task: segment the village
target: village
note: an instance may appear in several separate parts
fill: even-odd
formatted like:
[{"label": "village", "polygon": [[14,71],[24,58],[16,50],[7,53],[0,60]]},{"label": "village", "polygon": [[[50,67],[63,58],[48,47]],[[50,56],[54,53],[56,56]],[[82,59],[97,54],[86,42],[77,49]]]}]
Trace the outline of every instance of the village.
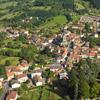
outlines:
[{"label": "village", "polygon": [[[44,73],[47,73],[48,70],[52,75],[52,77],[55,76],[60,80],[64,79],[67,80],[69,79],[69,75],[67,71],[68,69],[69,71],[76,67],[75,64],[77,62],[83,61],[81,60],[88,58],[92,60],[92,59],[96,59],[98,62],[100,59],[100,46],[90,47],[90,43],[83,40],[86,36],[83,34],[79,34],[75,33],[78,31],[70,32],[72,31],[68,30],[68,26],[65,26],[62,32],[50,38],[46,39],[39,36],[33,35],[30,36],[28,31],[22,30],[19,32],[20,31],[16,31],[9,29],[7,29],[4,31],[8,33],[8,38],[15,38],[19,36],[19,34],[24,34],[27,36],[29,44],[32,44],[30,43],[37,45],[37,47],[43,49],[46,47],[50,50],[51,53],[56,55],[55,59],[54,57],[54,62],[46,66],[44,66],[38,67],[38,66],[31,70],[30,68],[32,65],[31,63],[24,59],[21,59],[19,64],[15,66],[5,66],[6,70],[7,79],[5,81],[1,76],[0,79],[0,88],[3,88],[4,90],[1,100],[17,100],[20,96],[17,92],[17,88],[20,88],[23,83],[27,84],[29,88],[30,87],[35,87],[44,86],[47,84],[52,84],[52,81],[50,77],[44,77]],[[100,25],[100,17],[88,17],[84,16],[80,18],[80,22],[77,24],[82,23],[81,25],[74,25],[73,24],[72,29],[76,30],[79,29],[80,31],[84,30],[83,26],[84,26],[83,22],[89,22],[94,24],[90,27],[93,29],[93,33],[92,34],[94,37],[95,38],[99,38],[100,26],[98,30],[98,25]],[[82,28],[81,26],[82,24]],[[89,35],[91,36],[91,34]]]}]

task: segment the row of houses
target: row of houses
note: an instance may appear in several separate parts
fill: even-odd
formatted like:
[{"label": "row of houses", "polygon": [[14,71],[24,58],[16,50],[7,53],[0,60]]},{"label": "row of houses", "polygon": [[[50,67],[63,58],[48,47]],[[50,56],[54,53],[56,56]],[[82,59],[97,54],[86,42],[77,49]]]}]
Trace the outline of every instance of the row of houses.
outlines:
[{"label": "row of houses", "polygon": [[7,80],[5,80],[9,82],[8,87],[9,85],[9,89],[6,94],[5,97],[6,100],[17,100],[17,99],[19,96],[17,92],[18,91],[13,90],[20,87],[21,87],[21,85],[22,83],[27,81],[28,79],[27,74],[24,72],[27,71],[29,68],[30,64],[25,60],[21,60],[20,62],[21,63],[16,66],[7,66],[6,69]]},{"label": "row of houses", "polygon": [[100,33],[100,16],[82,16],[79,21],[79,23],[83,25],[85,23],[91,23],[93,28],[93,32],[96,33]]},{"label": "row of houses", "polygon": [[[30,64],[25,60],[21,60],[20,64],[17,66],[12,66],[6,67],[7,81],[9,81],[9,87],[13,90],[8,91],[7,93],[6,100],[17,100],[18,96],[19,97],[17,93],[17,91],[15,91],[15,89],[20,88],[23,83],[28,81],[29,83],[31,81],[32,84],[36,86],[40,86],[45,85],[45,83],[46,79],[42,77],[42,75],[44,71],[43,69],[39,68],[35,68],[35,69],[30,71],[30,73],[28,70],[30,66]],[[27,82],[26,84],[28,84]]]},{"label": "row of houses", "polygon": [[97,58],[99,61],[100,57],[100,48],[97,46],[93,48],[91,48],[89,47],[89,43],[87,42],[82,41],[82,39],[80,38],[84,37],[76,33],[72,33],[68,31],[65,33],[64,33],[62,37],[63,39],[60,44],[61,45],[56,46],[56,48],[50,47],[52,48],[50,48],[52,52],[55,52],[56,51],[57,58],[56,59],[57,63],[60,63],[64,65],[65,67],[69,65],[69,66],[73,66],[73,64],[71,63],[75,62],[79,62],[81,59],[90,58],[90,59]]},{"label": "row of houses", "polygon": [[[42,77],[42,75],[44,71],[43,69],[39,68],[35,68],[34,70],[30,72],[30,76],[31,74],[30,78],[33,84],[37,85],[35,86],[40,86],[45,85],[46,79]],[[17,76],[15,77],[17,78],[12,78],[9,82],[11,88],[14,89],[19,88],[23,82],[26,82],[29,78],[25,73],[24,74],[20,74]],[[59,64],[54,64],[49,66],[50,70],[51,71],[56,74],[59,75],[59,79],[67,78],[68,80],[68,75],[66,71],[67,70],[63,70],[65,69]],[[7,94],[7,98],[6,96],[7,100],[17,100],[18,96],[19,97],[16,91],[12,90],[13,91],[9,91]],[[11,99],[8,99],[9,98]]]},{"label": "row of houses", "polygon": [[8,27],[5,29],[0,30],[2,32],[6,32],[7,34],[7,38],[11,38],[14,39],[20,36],[20,35],[24,35],[28,37],[29,35],[29,31],[24,29],[19,29],[21,30],[16,29],[16,30],[11,27]]},{"label": "row of houses", "polygon": [[[35,83],[36,86],[40,86],[45,84],[45,78],[42,78],[42,76],[43,70],[39,68],[34,69],[36,70],[32,70],[34,71],[30,73],[33,73],[31,75],[31,79],[33,83]],[[64,79],[64,78],[68,79],[68,75],[65,69],[59,64],[53,64],[49,66],[50,70],[51,71],[57,75],[59,75],[59,79]],[[14,80],[14,79],[10,81],[11,88],[14,89],[18,88],[22,85],[20,84],[24,82],[27,80],[26,76],[24,76],[26,74],[23,74],[23,77],[22,79],[22,75],[21,75],[17,77],[18,79],[19,80]],[[18,97],[20,97],[17,92],[18,91],[12,90],[11,90],[7,92],[6,100],[17,100]]]}]

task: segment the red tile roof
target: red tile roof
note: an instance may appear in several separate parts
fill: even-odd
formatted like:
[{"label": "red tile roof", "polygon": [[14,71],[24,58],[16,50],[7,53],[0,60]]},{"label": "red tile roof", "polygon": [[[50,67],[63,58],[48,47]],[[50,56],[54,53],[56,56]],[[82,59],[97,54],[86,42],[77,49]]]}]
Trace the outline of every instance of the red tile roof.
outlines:
[{"label": "red tile roof", "polygon": [[7,77],[14,76],[14,72],[7,72]]},{"label": "red tile roof", "polygon": [[16,98],[17,94],[17,92],[15,91],[10,91],[7,96],[7,99],[5,100],[14,100]]},{"label": "red tile roof", "polygon": [[22,78],[28,76],[25,74],[19,74],[21,75],[17,75],[18,80],[20,78]]}]

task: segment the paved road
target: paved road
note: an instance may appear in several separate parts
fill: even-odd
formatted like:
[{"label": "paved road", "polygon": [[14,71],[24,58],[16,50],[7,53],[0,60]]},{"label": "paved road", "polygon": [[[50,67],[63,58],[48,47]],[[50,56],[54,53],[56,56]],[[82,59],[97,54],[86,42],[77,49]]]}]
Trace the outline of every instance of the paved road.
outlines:
[{"label": "paved road", "polygon": [[5,100],[5,96],[7,92],[9,89],[9,84],[8,86],[9,82],[6,81],[3,85],[3,93],[1,97],[1,100]]}]

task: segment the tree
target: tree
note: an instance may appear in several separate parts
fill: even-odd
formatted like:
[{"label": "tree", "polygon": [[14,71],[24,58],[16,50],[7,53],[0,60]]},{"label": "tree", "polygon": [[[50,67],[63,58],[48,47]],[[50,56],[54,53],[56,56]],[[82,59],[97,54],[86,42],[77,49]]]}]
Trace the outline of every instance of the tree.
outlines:
[{"label": "tree", "polygon": [[87,81],[85,80],[80,80],[80,87],[79,88],[80,92],[80,96],[84,98],[85,99],[89,98],[90,94],[89,91],[90,93],[90,87]]},{"label": "tree", "polygon": [[66,17],[69,23],[70,22],[72,21],[72,18],[70,14],[68,13],[69,14],[65,14]]},{"label": "tree", "polygon": [[27,41],[25,40],[27,40],[25,35],[19,35],[18,40],[22,42],[22,43],[26,43]]},{"label": "tree", "polygon": [[7,66],[11,65],[11,62],[8,60],[5,61],[5,66]]},{"label": "tree", "polygon": [[36,61],[36,60],[38,57],[38,50],[35,45],[29,45],[28,47],[24,47],[22,48],[20,53],[20,57],[25,59],[30,62],[31,61]]},{"label": "tree", "polygon": [[34,63],[32,63],[32,64],[29,68],[29,70],[32,70],[36,67]]},{"label": "tree", "polygon": [[6,35],[6,33],[2,32],[0,32],[0,42],[1,42],[5,39]]},{"label": "tree", "polygon": [[41,65],[46,65],[47,64],[47,60],[49,60],[46,55],[40,55],[39,53],[39,57],[35,62]]},{"label": "tree", "polygon": [[70,86],[73,87],[74,87],[74,95],[73,93],[74,97],[73,96],[74,100],[77,100],[78,94],[78,88],[79,80],[77,75],[78,75],[77,71],[74,69],[72,69],[70,75]]},{"label": "tree", "polygon": [[89,23],[85,23],[85,30],[88,34],[89,33],[91,32],[90,25]]},{"label": "tree", "polygon": [[8,48],[13,48],[13,42],[8,42],[7,45]]},{"label": "tree", "polygon": [[100,85],[96,82],[92,83],[90,85],[90,97],[92,98],[96,98],[97,97],[97,93],[98,95],[100,90]]},{"label": "tree", "polygon": [[10,57],[14,56],[14,52],[12,50],[8,50],[4,52],[5,57],[6,56],[10,56]]}]

